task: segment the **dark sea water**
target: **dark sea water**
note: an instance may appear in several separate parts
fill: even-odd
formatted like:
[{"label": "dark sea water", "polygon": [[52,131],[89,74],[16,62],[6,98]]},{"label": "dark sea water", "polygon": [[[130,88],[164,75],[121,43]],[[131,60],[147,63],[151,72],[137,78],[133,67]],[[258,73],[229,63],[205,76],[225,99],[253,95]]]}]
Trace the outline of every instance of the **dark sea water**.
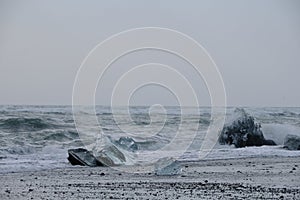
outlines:
[{"label": "dark sea water", "polygon": [[[84,146],[77,132],[74,122],[71,106],[12,106],[0,106],[0,173],[19,171],[23,171],[40,170],[53,168],[70,167],[67,158],[67,150],[71,148],[76,148]],[[117,125],[109,107],[96,106],[96,114],[103,131],[110,140],[115,141],[124,136],[129,135],[119,128],[124,128],[129,133],[135,133],[135,139],[141,143],[141,151],[148,152],[151,158],[151,152],[160,148],[169,143],[178,129],[179,125],[182,124],[186,127],[186,132],[197,132],[197,135],[187,152],[180,158],[184,160],[193,160],[197,159],[195,153],[200,146],[207,129],[210,123],[210,108],[206,107],[200,108],[201,115],[195,113],[193,108],[189,108],[190,110],[186,116],[185,121],[181,121],[180,114],[180,107],[165,107],[167,113],[155,112],[150,116],[148,107],[129,107],[130,117],[128,117],[126,108],[119,107],[115,114],[119,120]],[[300,156],[300,151],[289,151],[282,148],[284,137],[288,134],[293,134],[300,135],[300,108],[252,108],[244,108],[250,114],[255,117],[256,121],[262,124],[262,129],[266,139],[273,139],[278,146],[251,147],[236,149],[230,146],[216,145],[213,150],[205,159],[221,159],[225,158],[232,159],[242,157],[273,156]],[[150,139],[143,137],[150,130],[155,132]],[[230,116],[233,112],[235,108],[227,108],[227,115]],[[162,152],[161,155],[169,156],[169,152]],[[189,128],[195,125],[199,125],[199,129]]]}]

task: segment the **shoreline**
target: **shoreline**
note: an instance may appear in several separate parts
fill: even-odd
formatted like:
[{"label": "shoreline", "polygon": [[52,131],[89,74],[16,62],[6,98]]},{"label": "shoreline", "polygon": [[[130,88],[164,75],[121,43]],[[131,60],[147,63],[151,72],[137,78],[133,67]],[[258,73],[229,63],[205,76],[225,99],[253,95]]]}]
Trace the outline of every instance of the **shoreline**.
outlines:
[{"label": "shoreline", "polygon": [[276,198],[291,199],[300,199],[300,161],[299,157],[277,157],[244,158],[219,160],[210,160],[181,162],[182,168],[182,174],[174,176],[158,176],[153,173],[135,173],[131,174],[106,167],[72,167],[38,171],[24,172],[18,172],[2,174],[0,180],[2,184],[0,192],[1,199],[56,199],[60,198],[75,199],[80,199],[84,198],[91,199],[158,199],[166,198],[171,199],[204,199],[219,198],[226,199],[247,198],[272,199]]}]

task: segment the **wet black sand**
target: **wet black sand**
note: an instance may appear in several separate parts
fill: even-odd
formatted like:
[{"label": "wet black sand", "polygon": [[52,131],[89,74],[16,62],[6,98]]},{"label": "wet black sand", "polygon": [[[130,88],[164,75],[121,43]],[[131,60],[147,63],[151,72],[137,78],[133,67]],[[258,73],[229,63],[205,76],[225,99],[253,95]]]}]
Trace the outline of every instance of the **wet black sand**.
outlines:
[{"label": "wet black sand", "polygon": [[227,160],[218,160],[191,162],[182,163],[183,169],[182,174],[175,176],[157,176],[153,173],[131,174],[109,168],[100,167],[96,168],[80,167],[72,167],[65,169],[59,169],[43,171],[1,174],[0,178],[1,184],[0,195],[0,199],[246,199],[300,199],[300,157],[269,157],[267,158],[254,158]]}]

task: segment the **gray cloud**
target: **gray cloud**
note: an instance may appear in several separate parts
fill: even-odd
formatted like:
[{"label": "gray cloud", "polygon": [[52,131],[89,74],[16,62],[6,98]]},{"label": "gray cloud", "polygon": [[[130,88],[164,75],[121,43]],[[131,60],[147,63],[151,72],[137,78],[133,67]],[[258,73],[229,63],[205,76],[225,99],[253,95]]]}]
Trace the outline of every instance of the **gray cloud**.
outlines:
[{"label": "gray cloud", "polygon": [[[300,106],[299,80],[300,68],[300,4],[298,0],[237,1],[176,1],[172,0],[166,1],[69,1],[1,1],[0,6],[0,104],[71,104],[72,87],[76,73],[83,59],[94,46],[111,35],[127,29],[148,26],[164,27],[174,29],[190,35],[206,48],[217,64],[223,76],[229,105],[270,106]],[[203,83],[189,70],[187,65],[168,55],[162,55],[144,52],[139,53],[116,64],[116,68],[112,76],[117,76],[123,70],[118,70],[121,66],[128,67],[137,63],[156,61],[163,61],[186,73],[197,89],[199,98],[203,99],[203,105],[209,104],[208,94]],[[166,104],[173,101],[171,95],[155,95],[154,87],[137,95],[137,104],[159,102]],[[108,95],[112,86],[106,85],[107,94],[97,94],[97,104],[108,104]]]}]

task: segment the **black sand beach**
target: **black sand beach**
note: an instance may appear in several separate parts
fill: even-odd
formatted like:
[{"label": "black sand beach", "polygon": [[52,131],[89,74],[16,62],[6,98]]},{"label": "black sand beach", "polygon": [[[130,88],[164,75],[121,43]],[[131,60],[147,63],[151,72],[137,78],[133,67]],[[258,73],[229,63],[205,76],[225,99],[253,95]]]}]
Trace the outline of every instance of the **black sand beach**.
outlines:
[{"label": "black sand beach", "polygon": [[183,169],[182,174],[175,176],[158,176],[153,173],[141,174],[130,174],[109,168],[103,167],[92,168],[86,167],[72,167],[64,169],[60,169],[30,172],[23,172],[2,174],[0,179],[2,184],[0,193],[1,199],[246,199],[300,199],[300,185],[299,181],[300,173],[300,159],[297,157],[267,157],[265,158],[254,158],[227,160],[214,160],[182,163]]}]

